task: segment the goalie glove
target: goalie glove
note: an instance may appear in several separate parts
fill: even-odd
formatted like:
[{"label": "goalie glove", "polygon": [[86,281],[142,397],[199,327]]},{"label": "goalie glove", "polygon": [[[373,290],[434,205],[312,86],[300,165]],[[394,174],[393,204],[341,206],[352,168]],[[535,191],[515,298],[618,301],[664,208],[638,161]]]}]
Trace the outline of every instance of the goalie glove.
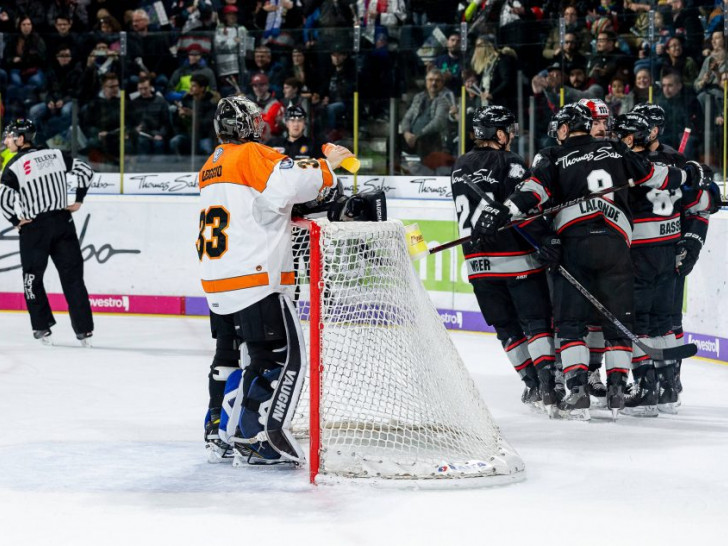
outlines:
[{"label": "goalie glove", "polygon": [[377,191],[373,192],[361,193],[349,197],[341,196],[329,209],[327,215],[328,219],[333,222],[352,221],[386,221],[387,217],[386,204],[386,199],[383,191]]},{"label": "goalie glove", "polygon": [[676,246],[676,273],[680,276],[688,276],[697,262],[702,245],[696,239],[681,239]]}]

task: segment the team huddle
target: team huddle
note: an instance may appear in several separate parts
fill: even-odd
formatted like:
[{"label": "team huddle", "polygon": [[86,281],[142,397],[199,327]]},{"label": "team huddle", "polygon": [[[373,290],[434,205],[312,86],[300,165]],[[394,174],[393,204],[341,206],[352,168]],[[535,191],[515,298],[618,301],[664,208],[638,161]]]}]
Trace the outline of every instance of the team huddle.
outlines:
[{"label": "team huddle", "polygon": [[[559,145],[540,150],[530,168],[509,148],[517,129],[514,115],[502,106],[479,107],[474,116],[475,148],[457,160],[452,175],[452,192],[462,236],[471,236],[463,246],[468,275],[485,320],[494,327],[508,357],[524,383],[522,402],[546,409],[551,416],[588,421],[591,407],[608,408],[614,415],[657,416],[660,411],[676,413],[680,403],[680,359],[672,356],[686,353],[675,348],[682,344],[682,302],[685,276],[691,272],[706,238],[709,215],[720,208],[720,195],[707,167],[691,161],[659,141],[665,113],[660,106],[643,104],[611,121],[608,108],[599,99],[583,99],[559,109],[550,122],[549,134]],[[602,360],[606,371],[606,386],[601,378]],[[545,215],[534,214],[547,209],[554,213]],[[633,382],[626,383],[631,369]]]}]

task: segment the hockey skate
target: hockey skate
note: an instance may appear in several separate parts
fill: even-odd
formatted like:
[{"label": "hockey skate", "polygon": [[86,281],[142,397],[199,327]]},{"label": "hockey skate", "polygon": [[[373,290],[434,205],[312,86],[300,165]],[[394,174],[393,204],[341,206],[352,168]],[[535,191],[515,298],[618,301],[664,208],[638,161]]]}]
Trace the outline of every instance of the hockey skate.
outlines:
[{"label": "hockey skate", "polygon": [[52,333],[49,327],[48,329],[36,330],[33,331],[33,335],[35,339],[40,340],[41,343],[46,346],[52,346],[53,344]]},{"label": "hockey skate", "polygon": [[605,400],[606,406],[612,413],[613,420],[616,421],[618,416],[619,411],[625,407],[625,381],[622,376],[622,374],[613,374],[614,380],[610,377],[608,380],[608,385]]},{"label": "hockey skate", "polygon": [[[554,372],[550,367],[542,367],[538,369],[539,385],[539,390],[542,404],[551,419],[553,418],[558,408],[558,403],[564,398],[563,383],[559,385],[556,382]],[[562,386],[560,390],[556,387]]]},{"label": "hockey skate", "polygon": [[524,385],[524,389],[521,396],[521,402],[530,407],[531,409],[540,413],[544,411],[544,406],[542,402],[541,394],[539,388],[539,381],[537,373],[533,366],[529,366],[526,370],[525,374],[522,378]]},{"label": "hockey skate", "polygon": [[220,413],[220,408],[214,408],[209,411],[205,426],[205,446],[208,462],[214,464],[222,462],[225,459],[229,459],[232,457],[231,446],[221,440],[219,435]]},{"label": "hockey skate", "polygon": [[93,332],[88,332],[86,333],[80,333],[76,334],[76,338],[80,341],[82,347],[90,348],[92,345],[90,338],[93,336]]},{"label": "hockey skate", "polygon": [[676,365],[672,365],[664,367],[660,371],[660,376],[661,380],[658,388],[659,394],[657,404],[657,408],[659,412],[674,414],[678,414],[679,400],[679,395],[675,383],[675,377]]},{"label": "hockey skate", "polygon": [[603,409],[607,407],[607,388],[602,381],[601,378],[599,369],[591,370],[588,375],[587,392],[589,393],[591,405],[595,408]]},{"label": "hockey skate", "polygon": [[591,417],[589,409],[590,407],[590,399],[585,385],[577,385],[572,388],[571,391],[558,405],[561,417],[568,420],[589,421]]},{"label": "hockey skate", "polygon": [[636,381],[631,386],[625,400],[625,406],[622,410],[622,414],[638,417],[658,417],[658,411],[657,405],[658,399],[657,382],[655,370],[651,367],[643,366],[632,371]]}]

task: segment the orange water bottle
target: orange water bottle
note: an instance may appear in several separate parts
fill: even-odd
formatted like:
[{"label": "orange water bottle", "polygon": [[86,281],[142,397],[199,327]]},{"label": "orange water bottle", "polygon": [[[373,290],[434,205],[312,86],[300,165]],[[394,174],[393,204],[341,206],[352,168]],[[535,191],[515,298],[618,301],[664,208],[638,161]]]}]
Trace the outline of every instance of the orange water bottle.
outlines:
[{"label": "orange water bottle", "polygon": [[[357,173],[360,168],[360,161],[355,157],[348,157],[341,162],[340,166],[352,174]],[[327,143],[322,146],[322,150],[325,155],[329,150],[335,146],[335,145],[331,143]]]}]

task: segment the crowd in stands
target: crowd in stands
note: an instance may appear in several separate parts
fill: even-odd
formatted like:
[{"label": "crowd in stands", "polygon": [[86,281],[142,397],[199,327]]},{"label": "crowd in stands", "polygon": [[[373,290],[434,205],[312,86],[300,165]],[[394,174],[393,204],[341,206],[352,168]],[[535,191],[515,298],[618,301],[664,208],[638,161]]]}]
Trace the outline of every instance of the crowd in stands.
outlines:
[{"label": "crowd in stands", "polygon": [[[565,103],[589,97],[604,98],[615,116],[650,100],[663,106],[668,115],[663,141],[677,148],[685,127],[693,129],[686,153],[695,158],[702,153],[706,110],[712,124],[723,125],[723,85],[728,73],[723,27],[724,0],[613,1],[605,0],[179,0],[0,0],[0,88],[4,118],[27,116],[37,123],[42,140],[61,147],[70,145],[72,125],[78,149],[94,163],[118,164],[121,138],[129,155],[206,156],[215,146],[212,120],[219,97],[244,93],[260,105],[266,124],[264,142],[287,137],[286,110],[295,107],[305,115],[305,136],[314,143],[352,139],[355,90],[359,92],[360,139],[394,115],[400,138],[396,143],[398,172],[446,174],[461,147],[457,121],[484,104],[501,104],[515,111],[535,97],[537,146],[550,145],[545,125],[559,106],[563,87]],[[722,130],[713,130],[713,145],[719,149]],[[466,48],[460,33],[462,21],[468,25]],[[566,32],[562,44],[559,20],[563,16]],[[400,106],[398,114],[389,108],[392,97]],[[355,50],[355,23],[362,35]],[[465,89],[465,111],[461,113],[461,88]],[[654,40],[650,40],[650,18],[654,18]]]}]

